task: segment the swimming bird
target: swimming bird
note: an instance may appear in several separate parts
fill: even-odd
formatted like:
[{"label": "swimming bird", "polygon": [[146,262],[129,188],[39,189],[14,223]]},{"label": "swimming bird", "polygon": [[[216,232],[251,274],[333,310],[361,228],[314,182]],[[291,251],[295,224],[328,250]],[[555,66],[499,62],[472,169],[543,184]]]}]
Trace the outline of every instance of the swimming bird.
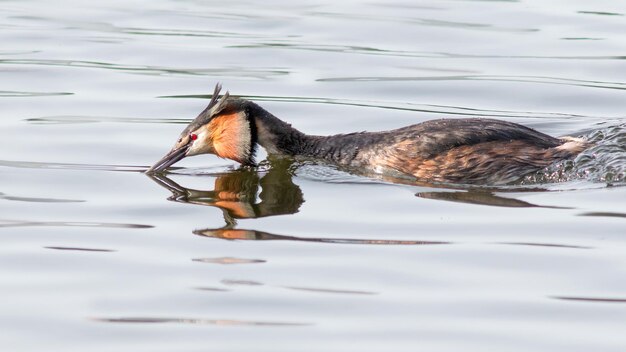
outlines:
[{"label": "swimming bird", "polygon": [[161,172],[185,157],[202,154],[212,154],[235,161],[245,166],[254,166],[257,145],[263,147],[268,154],[317,159],[345,167],[350,170],[361,170],[394,177],[405,177],[422,182],[435,183],[481,185],[500,185],[510,183],[526,175],[537,171],[557,161],[574,157],[590,145],[585,140],[571,137],[556,138],[519,124],[500,120],[483,118],[443,119],[432,120],[388,131],[374,132],[359,132],[326,136],[307,135],[294,128],[252,101],[230,97],[228,91],[220,97],[221,85],[217,84],[213,95],[208,105],[182,132],[170,152],[148,169],[148,173]]}]

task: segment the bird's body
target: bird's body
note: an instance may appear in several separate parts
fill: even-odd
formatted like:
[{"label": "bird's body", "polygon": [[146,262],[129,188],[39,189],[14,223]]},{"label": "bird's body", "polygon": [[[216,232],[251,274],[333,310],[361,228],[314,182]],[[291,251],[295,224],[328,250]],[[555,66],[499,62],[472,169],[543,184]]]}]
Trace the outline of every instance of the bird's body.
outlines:
[{"label": "bird's body", "polygon": [[245,165],[253,165],[257,143],[270,154],[319,159],[345,167],[395,176],[414,178],[424,182],[497,185],[511,182],[547,166],[556,161],[573,157],[589,145],[584,141],[567,137],[559,139],[518,124],[494,119],[449,119],[433,120],[389,131],[375,132],[361,132],[328,136],[316,136],[304,134],[251,101],[229,98],[227,94],[217,101],[218,88],[209,106],[183,132],[179,141],[167,156],[149,170],[154,171],[162,170],[185,156],[206,153],[210,153],[237,161]]}]

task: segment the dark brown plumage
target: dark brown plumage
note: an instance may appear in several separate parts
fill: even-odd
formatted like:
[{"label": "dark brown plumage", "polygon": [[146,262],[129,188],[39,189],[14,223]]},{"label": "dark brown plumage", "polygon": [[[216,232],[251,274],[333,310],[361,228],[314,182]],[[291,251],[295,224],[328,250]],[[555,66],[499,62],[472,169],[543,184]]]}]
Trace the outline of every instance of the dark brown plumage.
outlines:
[{"label": "dark brown plumage", "polygon": [[251,101],[230,98],[227,92],[221,99],[217,98],[220,88],[218,84],[211,101],[205,110],[184,130],[171,152],[153,166],[148,172],[161,171],[186,156],[208,153],[237,161],[245,165],[255,165],[254,156],[257,143],[273,154],[320,159],[352,169],[364,170],[397,177],[408,177],[425,182],[496,185],[509,183],[560,160],[572,157],[588,147],[588,143],[571,137],[555,138],[519,124],[491,119],[448,119],[434,120],[389,131],[377,132],[362,132],[329,136],[313,136],[302,133]]}]

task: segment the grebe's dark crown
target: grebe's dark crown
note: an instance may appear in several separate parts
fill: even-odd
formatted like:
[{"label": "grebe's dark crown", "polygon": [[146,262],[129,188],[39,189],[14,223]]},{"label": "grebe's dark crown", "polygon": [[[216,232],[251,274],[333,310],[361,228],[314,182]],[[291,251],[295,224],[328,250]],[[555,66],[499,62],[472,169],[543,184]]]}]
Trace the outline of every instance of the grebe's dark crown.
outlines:
[{"label": "grebe's dark crown", "polygon": [[186,134],[199,128],[199,127],[208,123],[215,117],[219,115],[226,107],[229,96],[229,92],[227,90],[222,97],[219,95],[222,88],[221,84],[217,83],[210,101],[206,108],[188,125],[185,129],[182,134]]}]

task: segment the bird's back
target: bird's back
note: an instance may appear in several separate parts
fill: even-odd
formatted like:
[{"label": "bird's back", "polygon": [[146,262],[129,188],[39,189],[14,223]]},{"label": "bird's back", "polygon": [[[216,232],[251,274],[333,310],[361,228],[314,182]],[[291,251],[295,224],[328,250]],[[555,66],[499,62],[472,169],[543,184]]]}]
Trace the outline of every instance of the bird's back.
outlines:
[{"label": "bird's back", "polygon": [[338,148],[343,151],[344,159],[351,159],[347,164],[358,167],[365,167],[383,173],[390,172],[411,175],[422,181],[453,183],[482,184],[501,184],[510,182],[549,165],[556,160],[567,158],[580,152],[584,146],[573,148],[559,148],[565,141],[518,124],[499,120],[475,118],[471,119],[457,119],[433,120],[391,131],[353,134],[330,137],[330,144],[350,146],[348,149]]}]

